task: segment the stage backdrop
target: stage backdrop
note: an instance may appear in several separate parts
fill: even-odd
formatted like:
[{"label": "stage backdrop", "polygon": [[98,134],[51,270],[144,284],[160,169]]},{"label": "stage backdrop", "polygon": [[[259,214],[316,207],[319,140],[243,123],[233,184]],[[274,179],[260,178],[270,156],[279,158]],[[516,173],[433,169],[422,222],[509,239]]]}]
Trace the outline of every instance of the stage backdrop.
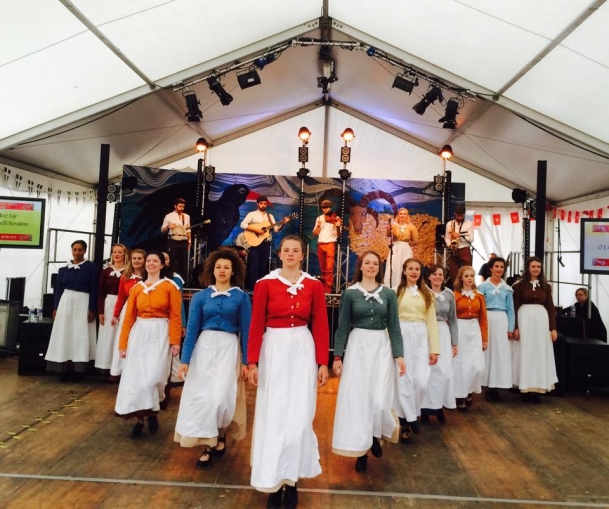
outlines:
[{"label": "stage backdrop", "polygon": [[[294,177],[266,175],[217,174],[213,181],[206,183],[206,200],[204,213],[196,209],[196,173],[131,166],[124,166],[124,177],[137,177],[137,188],[122,196],[120,242],[132,248],[161,249],[165,248],[166,236],[160,230],[164,215],[173,210],[173,201],[180,196],[186,200],[186,211],[191,217],[191,224],[196,225],[208,219],[209,223],[192,230],[206,240],[209,252],[221,245],[244,245],[240,223],[248,212],[255,210],[257,196],[266,195],[270,202],[268,210],[278,222],[289,214],[298,216],[287,224],[280,233],[273,236],[274,253],[281,238],[287,234],[298,234],[301,221],[304,237],[310,248],[309,273],[318,275],[317,240],[311,233],[317,216],[321,214],[320,201],[327,199],[332,201],[334,211],[340,215],[343,202],[343,183],[341,179],[310,177],[304,178],[304,207],[301,215],[299,200],[301,189],[301,179]],[[426,265],[433,264],[436,226],[441,223],[442,195],[434,190],[433,182],[393,180],[349,179],[345,182],[344,211],[344,224],[348,226],[343,233],[342,244],[345,253],[349,245],[349,279],[352,275],[357,256],[367,250],[375,250],[385,259],[388,254],[389,239],[386,234],[389,221],[401,206],[409,209],[411,221],[419,231],[419,241],[414,248],[414,255]],[[452,183],[452,205],[465,200],[465,184]]]}]

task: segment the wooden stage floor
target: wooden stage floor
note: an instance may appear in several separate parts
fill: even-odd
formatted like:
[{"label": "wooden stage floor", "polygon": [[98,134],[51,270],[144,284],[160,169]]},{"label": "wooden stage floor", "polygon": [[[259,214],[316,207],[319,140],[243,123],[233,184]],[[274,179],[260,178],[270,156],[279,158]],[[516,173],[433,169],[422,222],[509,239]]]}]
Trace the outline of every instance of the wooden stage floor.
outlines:
[{"label": "wooden stage floor", "polygon": [[[319,394],[315,427],[319,441],[323,473],[319,477],[299,482],[300,508],[462,508],[609,507],[609,399],[571,395],[566,398],[545,397],[539,407],[522,404],[517,395],[506,394],[502,404],[489,404],[478,395],[469,413],[447,412],[447,424],[438,424],[434,417],[410,445],[388,444],[380,461],[370,456],[367,474],[355,473],[353,460],[331,454],[332,427],[338,382],[334,377]],[[256,508],[265,506],[266,496],[249,487],[249,460],[255,391],[248,387],[248,438],[237,445],[229,441],[227,453],[208,470],[195,470],[199,449],[182,449],[172,440],[181,389],[174,389],[168,411],[160,413],[160,431],[154,436],[145,431],[139,439],[129,439],[130,424],[112,415],[117,386],[93,377],[79,384],[61,384],[55,376],[18,377],[16,359],[0,358],[0,507],[5,508]]]}]

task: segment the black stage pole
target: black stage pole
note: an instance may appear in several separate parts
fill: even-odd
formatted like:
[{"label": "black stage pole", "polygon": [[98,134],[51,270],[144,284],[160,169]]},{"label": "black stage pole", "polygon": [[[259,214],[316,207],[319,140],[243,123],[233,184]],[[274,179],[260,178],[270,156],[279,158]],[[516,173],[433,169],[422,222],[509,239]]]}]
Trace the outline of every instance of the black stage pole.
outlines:
[{"label": "black stage pole", "polygon": [[93,261],[96,266],[101,269],[103,265],[103,260],[105,233],[109,172],[109,166],[110,144],[101,144],[99,176],[99,180],[97,198],[94,256]]},{"label": "black stage pole", "polygon": [[536,256],[543,260],[545,249],[545,219],[546,197],[547,165],[547,161],[539,160],[537,167],[537,176],[536,217],[535,248],[535,256]]}]

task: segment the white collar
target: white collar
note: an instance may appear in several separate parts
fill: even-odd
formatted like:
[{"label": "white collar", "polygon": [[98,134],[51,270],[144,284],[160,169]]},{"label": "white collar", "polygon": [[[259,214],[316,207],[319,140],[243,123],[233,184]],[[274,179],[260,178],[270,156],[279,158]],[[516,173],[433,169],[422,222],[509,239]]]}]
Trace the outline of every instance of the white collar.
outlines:
[{"label": "white collar", "polygon": [[120,278],[121,274],[124,270],[124,267],[120,269],[117,269],[113,266],[109,266],[113,269],[112,270],[109,275],[111,277],[115,277]]},{"label": "white collar", "polygon": [[535,291],[537,287],[540,287],[540,283],[538,279],[534,280],[531,280],[532,288],[533,291]]},{"label": "white collar", "polygon": [[369,292],[361,286],[359,282],[355,284],[349,288],[358,290],[364,294],[366,302],[371,298],[372,298],[378,302],[379,304],[383,304],[383,301],[379,295],[384,285],[380,285],[373,293]]},{"label": "white collar", "polygon": [[407,287],[405,288],[409,291],[413,297],[420,297],[419,289],[417,285],[413,285],[415,286]]},{"label": "white collar", "polygon": [[75,269],[79,270],[81,265],[87,261],[85,260],[83,260],[83,261],[77,264],[73,264],[70,260],[66,265],[68,269]]},{"label": "white collar", "polygon": [[137,284],[144,287],[143,293],[148,294],[152,291],[154,291],[158,285],[165,281],[166,281],[172,284],[175,288],[179,290],[179,286],[173,281],[167,278],[163,278],[149,286],[143,281],[141,281]]},{"label": "white collar", "polygon": [[132,274],[129,279],[132,280],[136,279],[140,279],[141,281],[142,277],[143,276],[136,274]]},{"label": "white collar", "polygon": [[476,290],[461,290],[461,294],[466,297],[467,297],[471,300],[473,300],[475,297]]},{"label": "white collar", "polygon": [[211,285],[210,287],[213,291],[211,294],[211,298],[214,298],[221,295],[228,297],[230,297],[231,296],[230,291],[237,289],[238,290],[239,288],[235,286],[231,287],[227,290],[223,291],[218,291],[215,286],[216,285]]},{"label": "white collar", "polygon": [[281,269],[277,269],[273,271],[261,279],[277,279],[287,286],[288,286],[287,292],[293,295],[297,295],[297,292],[303,288],[304,288],[303,280],[307,278],[317,281],[317,280],[304,271],[296,282],[297,283],[292,283],[282,276],[280,275]]}]

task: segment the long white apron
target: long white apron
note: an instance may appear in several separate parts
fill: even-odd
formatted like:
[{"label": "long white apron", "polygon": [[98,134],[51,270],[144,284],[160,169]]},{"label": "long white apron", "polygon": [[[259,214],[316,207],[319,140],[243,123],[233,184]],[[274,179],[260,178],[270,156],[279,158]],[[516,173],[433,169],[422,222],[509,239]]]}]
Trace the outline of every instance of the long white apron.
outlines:
[{"label": "long white apron", "polygon": [[482,348],[482,339],[480,325],[478,319],[458,319],[458,341],[459,353],[453,360],[455,394],[456,398],[465,398],[472,393],[481,393],[481,387],[485,366],[484,354]]},{"label": "long white apron", "polygon": [[65,290],[62,295],[58,306],[45,359],[52,362],[60,363],[69,361],[86,363],[95,358],[96,332],[96,326],[95,321],[89,323],[87,320],[89,299],[89,294],[85,292],[79,292],[71,290]]},{"label": "long white apron", "polygon": [[[403,270],[403,265],[406,260],[413,257],[413,252],[409,242],[401,241],[395,241],[393,245],[393,252],[387,260],[384,277],[384,285],[390,288],[397,288],[400,282]],[[390,279],[390,271],[391,273],[391,282]]]},{"label": "long white apron", "polygon": [[487,311],[489,335],[488,349],[484,352],[485,360],[485,370],[482,385],[491,388],[510,388],[512,385],[512,363],[511,358],[512,354],[510,342],[507,336],[508,330],[508,321],[507,314],[503,311]]},{"label": "long white apron", "polygon": [[95,358],[95,367],[99,369],[108,370],[112,367],[113,348],[115,344],[115,340],[118,332],[116,327],[112,327],[111,323],[117,298],[117,295],[108,294],[105,299],[104,304],[104,308],[105,324],[99,325]]},{"label": "long white apron", "polygon": [[404,358],[406,365],[406,375],[397,378],[396,402],[395,406],[398,417],[404,418],[409,422],[415,421],[421,414],[422,403],[425,395],[430,374],[429,355],[429,341],[425,322],[413,322],[399,321],[404,344]]},{"label": "long white apron", "polygon": [[291,328],[267,328],[263,337],[258,370],[258,382],[251,457],[251,485],[260,491],[275,492],[284,484],[294,485],[300,478],[313,478],[321,473],[317,438],[313,429],[313,420],[315,415],[317,391],[317,369],[314,340],[308,328],[304,326]]},{"label": "long white apron", "polygon": [[332,441],[333,453],[345,456],[358,457],[364,455],[371,446],[373,437],[390,441],[397,442],[398,432],[398,421],[392,410],[397,373],[392,354],[390,340],[386,330],[368,330],[355,328],[350,333],[347,344],[338,394]]},{"label": "long white apron", "polygon": [[245,438],[245,399],[243,391],[243,382],[241,378],[241,361],[238,335],[220,331],[205,330],[201,332],[194,348],[181,397],[174,438],[182,447],[191,447],[202,445],[216,446],[219,434],[230,426],[238,416],[240,422],[236,422],[231,434],[237,440]]},{"label": "long white apron", "polygon": [[164,390],[169,375],[171,363],[170,345],[168,339],[168,320],[164,318],[142,318],[138,317],[130,333],[124,367],[118,391],[115,408],[115,412],[120,415],[125,415],[144,410],[160,411],[159,403],[165,398]]},{"label": "long white apron", "polygon": [[438,321],[440,346],[440,353],[437,364],[430,366],[430,375],[422,406],[424,408],[435,410],[440,409],[443,407],[450,409],[456,408],[455,392],[453,378],[452,346],[450,332],[448,324],[444,321]]},{"label": "long white apron", "polygon": [[116,327],[116,332],[113,343],[112,352],[112,358],[110,370],[110,375],[115,376],[121,376],[124,368],[125,359],[120,356],[119,347],[119,340],[124,320],[126,306],[123,306]]}]

